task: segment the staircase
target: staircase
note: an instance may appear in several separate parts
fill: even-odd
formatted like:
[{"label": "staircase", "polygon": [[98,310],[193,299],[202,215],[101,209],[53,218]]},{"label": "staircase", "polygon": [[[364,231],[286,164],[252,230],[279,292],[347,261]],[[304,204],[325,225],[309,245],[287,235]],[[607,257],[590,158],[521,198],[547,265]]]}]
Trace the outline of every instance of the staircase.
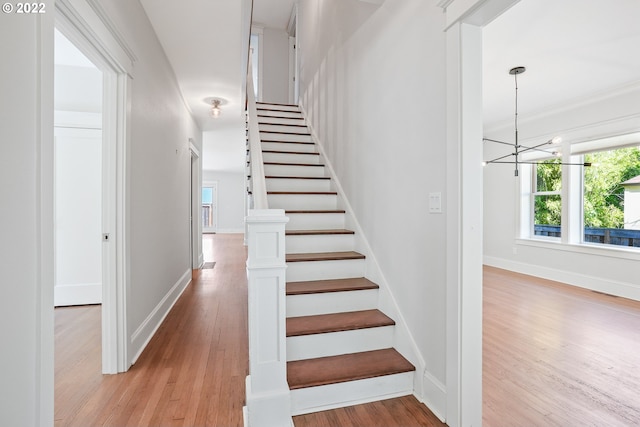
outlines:
[{"label": "staircase", "polygon": [[259,103],[257,107],[269,207],[273,209],[284,209],[289,221],[286,227],[286,260],[287,264],[286,315],[287,380],[291,391],[291,410],[295,415],[405,395],[413,393],[414,366],[393,348],[395,322],[378,309],[378,285],[365,278],[365,255],[355,252],[355,232],[345,229],[345,211],[329,177],[303,118],[297,106]]}]

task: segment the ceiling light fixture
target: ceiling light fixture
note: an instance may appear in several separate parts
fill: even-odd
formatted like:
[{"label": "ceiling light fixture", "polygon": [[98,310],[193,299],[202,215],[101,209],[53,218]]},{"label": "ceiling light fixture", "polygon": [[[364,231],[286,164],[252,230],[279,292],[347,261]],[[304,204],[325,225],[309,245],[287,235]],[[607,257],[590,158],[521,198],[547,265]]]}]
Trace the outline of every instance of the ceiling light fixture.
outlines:
[{"label": "ceiling light fixture", "polygon": [[[515,142],[511,143],[487,138],[482,139],[485,141],[506,145],[513,147],[514,152],[498,157],[494,159],[482,162],[483,166],[494,163],[509,164],[515,164],[514,176],[519,176],[519,164],[537,164],[548,165],[549,163],[538,162],[534,161],[526,161],[520,160],[520,154],[531,151],[538,151],[549,154],[550,156],[561,157],[561,153],[556,149],[552,151],[548,151],[540,147],[549,146],[554,146],[561,143],[562,139],[558,136],[540,144],[530,147],[519,144],[518,123],[518,89],[517,76],[525,72],[526,68],[522,65],[509,70],[509,74],[514,76],[515,86]],[[559,165],[568,165],[591,166],[591,163],[586,162],[582,163],[576,163],[556,162],[550,164]],[[513,155],[513,160],[504,160],[511,158]]]},{"label": "ceiling light fixture", "polygon": [[221,101],[222,100],[215,98],[214,97],[211,101],[211,108],[210,113],[211,117],[216,118],[220,116],[221,112],[221,107],[220,109]]}]

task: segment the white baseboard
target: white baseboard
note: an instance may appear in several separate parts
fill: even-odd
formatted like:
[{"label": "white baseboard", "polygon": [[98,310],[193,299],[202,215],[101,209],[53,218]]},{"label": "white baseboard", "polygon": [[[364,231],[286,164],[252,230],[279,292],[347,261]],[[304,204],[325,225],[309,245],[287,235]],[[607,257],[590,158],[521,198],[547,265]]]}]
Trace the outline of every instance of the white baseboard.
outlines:
[{"label": "white baseboard", "polygon": [[245,231],[244,228],[231,228],[227,229],[217,229],[215,232],[215,233],[220,234],[244,234]]},{"label": "white baseboard", "polygon": [[54,289],[54,306],[58,307],[61,306],[86,305],[91,304],[102,304],[102,283],[87,283],[85,284],[66,284],[56,285]]},{"label": "white baseboard", "polygon": [[636,285],[628,283],[616,281],[606,278],[591,276],[569,271],[560,270],[552,268],[488,256],[484,256],[484,264],[490,266],[546,279],[568,284],[574,286],[608,294],[640,301],[640,288]]},{"label": "white baseboard", "polygon": [[186,288],[191,282],[192,270],[188,269],[169,291],[131,336],[131,354],[135,354],[130,362],[132,366],[137,360],[170,311]]},{"label": "white baseboard", "polygon": [[424,372],[423,381],[423,396],[416,396],[420,402],[421,402],[431,410],[431,412],[443,422],[446,422],[446,405],[447,399],[446,386],[439,381],[428,372]]}]

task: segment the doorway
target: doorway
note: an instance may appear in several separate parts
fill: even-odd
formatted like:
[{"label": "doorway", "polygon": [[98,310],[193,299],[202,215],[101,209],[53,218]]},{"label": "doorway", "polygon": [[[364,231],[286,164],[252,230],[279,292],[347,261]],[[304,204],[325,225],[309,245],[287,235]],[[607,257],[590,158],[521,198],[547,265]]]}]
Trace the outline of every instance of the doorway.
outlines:
[{"label": "doorway", "polygon": [[202,186],[202,194],[201,213],[202,229],[203,233],[216,233],[217,229],[218,211],[217,207],[218,183],[214,181],[212,182],[204,182]]},{"label": "doorway", "polygon": [[102,304],[102,280],[103,268],[109,268],[103,264],[101,236],[102,226],[102,153],[103,149],[102,128],[102,111],[103,73],[62,34],[56,28],[55,32],[54,129],[54,208],[55,271],[54,302],[55,307],[97,304]]},{"label": "doorway", "polygon": [[[71,284],[83,286],[59,287],[79,290],[73,300],[64,302],[56,295],[55,305],[101,303],[101,324],[102,374],[114,374],[128,370],[126,315],[126,271],[127,243],[125,237],[125,228],[127,215],[125,163],[126,153],[126,109],[129,77],[124,69],[112,59],[107,45],[101,44],[94,34],[90,34],[80,19],[87,18],[64,3],[56,3],[54,57],[60,64],[54,65],[55,145],[59,148],[48,161],[54,166],[54,177],[61,186],[63,182],[71,182],[73,187],[59,187],[54,181],[55,219],[57,224],[53,224],[54,246],[54,285],[65,285],[62,275],[66,272],[59,263],[65,261],[75,269],[85,268],[92,273],[91,278],[81,282],[76,276]],[[72,222],[91,222],[91,228],[64,234],[69,230],[59,230],[59,225],[69,224],[69,210],[77,210]],[[66,206],[55,192],[67,194],[75,203]],[[85,252],[79,249],[81,240],[92,249]],[[91,199],[91,209],[82,206]],[[74,57],[77,64],[71,59],[64,59],[65,54]],[[84,162],[90,162],[91,168],[85,167]]]}]

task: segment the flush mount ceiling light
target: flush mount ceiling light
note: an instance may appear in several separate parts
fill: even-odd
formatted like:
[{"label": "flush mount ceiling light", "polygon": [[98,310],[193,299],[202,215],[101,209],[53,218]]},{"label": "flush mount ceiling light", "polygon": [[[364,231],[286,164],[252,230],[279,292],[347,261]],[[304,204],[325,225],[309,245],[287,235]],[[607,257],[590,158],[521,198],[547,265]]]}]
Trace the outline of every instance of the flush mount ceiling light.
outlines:
[{"label": "flush mount ceiling light", "polygon": [[[549,154],[550,156],[561,157],[561,153],[552,147],[561,142],[561,138],[557,136],[543,143],[530,147],[519,144],[518,125],[518,89],[517,76],[525,72],[526,68],[522,65],[509,70],[509,74],[514,76],[515,86],[515,134],[514,143],[506,142],[487,138],[483,138],[483,141],[496,143],[506,145],[512,147],[514,151],[506,155],[498,157],[494,159],[482,162],[483,166],[496,163],[507,164],[515,164],[515,169],[514,174],[517,178],[519,174],[519,164],[536,164],[547,165],[551,163],[528,161],[520,160],[520,154],[531,151],[538,151]],[[576,163],[554,162],[553,165],[568,165],[591,166],[591,163]]]},{"label": "flush mount ceiling light", "polygon": [[225,99],[217,97],[208,97],[203,100],[208,106],[209,104],[210,109],[209,113],[212,118],[217,118],[221,115],[222,109],[220,108],[228,102]]},{"label": "flush mount ceiling light", "polygon": [[220,106],[221,104],[221,100],[215,98],[211,100],[211,107],[210,114],[213,118],[217,118],[221,114],[221,110]]}]

